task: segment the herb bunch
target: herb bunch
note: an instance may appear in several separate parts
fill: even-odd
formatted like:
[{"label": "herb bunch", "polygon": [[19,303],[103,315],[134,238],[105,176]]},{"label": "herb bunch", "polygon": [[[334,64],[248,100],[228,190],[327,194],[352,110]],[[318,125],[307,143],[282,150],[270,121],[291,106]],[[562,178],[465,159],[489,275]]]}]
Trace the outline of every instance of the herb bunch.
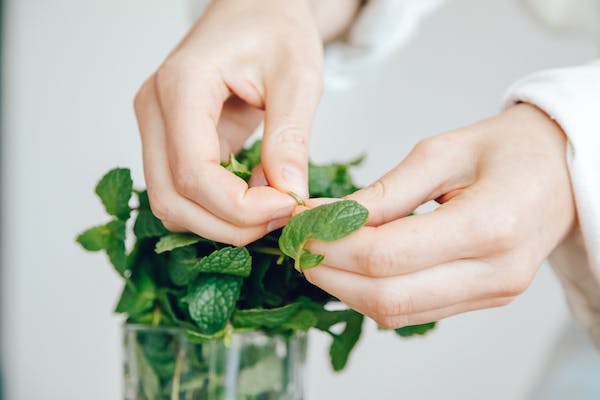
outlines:
[{"label": "herb bunch", "polygon": [[[332,368],[338,372],[345,367],[350,353],[360,337],[364,316],[352,309],[328,310],[325,306],[337,299],[304,280],[301,270],[319,265],[324,256],[304,250],[305,243],[312,239],[331,241],[344,237],[362,226],[367,218],[367,210],[355,202],[346,200],[317,207],[297,215],[284,227],[244,247],[234,247],[195,235],[169,232],[153,214],[145,190],[134,190],[130,170],[118,167],[108,172],[98,183],[95,190],[112,220],[89,229],[79,235],[77,241],[88,251],[105,251],[116,272],[123,278],[125,283],[115,311],[125,315],[128,323],[181,328],[191,340],[202,342],[217,339],[228,340],[234,332],[261,330],[269,334],[287,336],[314,328],[331,336],[330,356]],[[349,173],[351,167],[361,164],[359,159],[351,162],[322,165],[309,164],[309,189],[311,197],[342,197],[358,190]],[[231,157],[224,167],[244,180],[249,180],[252,170],[260,161],[260,141]],[[434,327],[433,323],[395,330],[401,337],[422,334]],[[132,249],[126,249],[126,239],[132,232],[134,236]],[[133,230],[127,223],[133,220]],[[343,329],[332,328],[342,325]]]}]

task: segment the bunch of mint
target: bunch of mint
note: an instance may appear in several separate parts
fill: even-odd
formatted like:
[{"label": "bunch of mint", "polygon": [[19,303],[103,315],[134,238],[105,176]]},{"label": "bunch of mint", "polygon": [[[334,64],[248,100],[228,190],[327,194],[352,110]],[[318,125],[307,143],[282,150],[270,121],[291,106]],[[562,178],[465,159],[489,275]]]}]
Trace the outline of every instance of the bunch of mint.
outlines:
[{"label": "bunch of mint", "polygon": [[[305,243],[312,239],[331,241],[344,237],[362,226],[367,218],[367,210],[356,202],[345,200],[317,207],[294,216],[285,228],[271,233],[244,247],[234,247],[195,235],[169,232],[151,211],[146,191],[134,189],[129,169],[118,168],[110,171],[100,180],[95,189],[111,219],[107,223],[89,229],[78,236],[77,241],[88,251],[105,251],[115,270],[126,282],[115,312],[125,314],[129,323],[180,328],[192,339],[204,341],[222,338],[227,340],[233,332],[258,330],[275,335],[289,335],[314,328],[331,336],[330,358],[333,369],[339,371],[345,367],[350,352],[360,337],[364,316],[351,309],[330,311],[324,307],[337,299],[305,281],[301,270],[319,265],[324,256],[304,250]],[[309,189],[311,197],[342,197],[357,190],[349,173],[350,168],[359,164],[361,160],[351,162],[309,166]],[[260,141],[225,162],[224,167],[241,178],[248,181],[252,170],[260,161]],[[434,323],[398,329],[400,337],[426,333]],[[133,213],[135,220],[132,231],[135,237],[132,248],[127,251],[126,244]],[[132,194],[138,199],[133,207]],[[342,324],[344,329],[331,328]]]}]

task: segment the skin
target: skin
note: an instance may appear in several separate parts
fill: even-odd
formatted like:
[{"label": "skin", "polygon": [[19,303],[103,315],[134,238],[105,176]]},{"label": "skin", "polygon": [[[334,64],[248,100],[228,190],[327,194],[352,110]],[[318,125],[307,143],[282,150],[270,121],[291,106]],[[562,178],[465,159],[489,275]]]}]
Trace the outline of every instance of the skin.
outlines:
[{"label": "skin", "polygon": [[[191,30],[157,70],[144,83],[135,97],[134,106],[142,142],[144,169],[151,207],[155,215],[172,231],[190,231],[212,239],[237,245],[245,245],[282,226],[293,211],[296,201],[286,193],[292,191],[302,198],[308,198],[307,179],[308,150],[312,120],[322,92],[322,44],[344,31],[351,22],[358,8],[359,0],[306,1],[255,0],[251,1],[221,0],[213,2]],[[250,186],[224,169],[219,163],[238,151],[263,119],[265,124],[262,149],[262,162]]]},{"label": "skin", "polygon": [[[464,312],[507,304],[527,288],[542,262],[575,225],[574,203],[565,157],[565,134],[547,115],[531,105],[520,104],[498,115],[472,125],[421,141],[399,165],[370,186],[348,197],[368,207],[370,216],[366,227],[335,243],[310,242],[309,249],[325,256],[323,264],[306,272],[307,279],[388,329],[423,323]],[[308,147],[312,120],[322,92],[322,44],[342,33],[352,23],[359,0],[288,0],[256,0],[252,1],[216,0],[152,76],[143,84],[135,98],[135,110],[142,139],[144,170],[152,210],[171,231],[190,231],[213,240],[242,246],[285,224],[296,208],[296,201],[286,193],[291,191],[306,200]],[[220,166],[220,162],[241,148],[246,139],[264,119],[262,165],[257,166],[249,185]],[[436,199],[441,205],[434,212],[403,218],[422,203]],[[312,199],[309,206],[332,200]]]},{"label": "skin", "polygon": [[[468,311],[505,305],[527,289],[543,261],[573,227],[575,220],[575,207],[565,156],[566,138],[560,127],[536,107],[521,103],[498,115],[470,126],[424,140],[396,167],[370,186],[347,197],[364,205],[370,211],[367,226],[345,238],[332,243],[312,241],[307,248],[326,257],[321,265],[305,272],[307,279],[388,329],[429,322]],[[405,217],[419,205],[435,198],[441,205],[431,213]],[[330,200],[311,200],[312,206]]]}]

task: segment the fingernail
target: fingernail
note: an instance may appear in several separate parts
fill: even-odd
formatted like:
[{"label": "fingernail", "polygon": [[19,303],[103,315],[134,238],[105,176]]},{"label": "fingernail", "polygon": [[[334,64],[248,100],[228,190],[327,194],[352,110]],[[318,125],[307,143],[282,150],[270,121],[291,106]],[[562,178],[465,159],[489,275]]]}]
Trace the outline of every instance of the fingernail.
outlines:
[{"label": "fingernail", "polygon": [[290,206],[292,207],[288,207],[282,208],[277,211],[271,216],[271,220],[274,220],[282,218],[291,216],[296,206]]},{"label": "fingernail", "polygon": [[285,165],[282,169],[282,175],[284,180],[290,185],[293,192],[303,197],[307,197],[306,190],[307,181],[305,176],[297,167],[290,165]]},{"label": "fingernail", "polygon": [[289,217],[285,217],[285,218],[274,219],[267,224],[267,232],[271,232],[280,228],[286,225],[290,218]]}]

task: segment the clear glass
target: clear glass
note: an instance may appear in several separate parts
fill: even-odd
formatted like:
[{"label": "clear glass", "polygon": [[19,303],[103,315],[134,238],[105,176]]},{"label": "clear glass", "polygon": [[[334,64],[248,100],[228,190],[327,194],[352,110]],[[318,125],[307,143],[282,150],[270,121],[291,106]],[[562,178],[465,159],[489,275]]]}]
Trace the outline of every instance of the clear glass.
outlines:
[{"label": "clear glass", "polygon": [[128,400],[303,400],[303,372],[306,356],[306,336],[303,332],[290,337],[269,335],[259,332],[237,333],[232,335],[232,341],[227,347],[221,339],[200,343],[190,341],[183,331],[178,329],[125,324],[124,329],[124,345],[125,349],[124,368],[125,389],[124,398]]}]

